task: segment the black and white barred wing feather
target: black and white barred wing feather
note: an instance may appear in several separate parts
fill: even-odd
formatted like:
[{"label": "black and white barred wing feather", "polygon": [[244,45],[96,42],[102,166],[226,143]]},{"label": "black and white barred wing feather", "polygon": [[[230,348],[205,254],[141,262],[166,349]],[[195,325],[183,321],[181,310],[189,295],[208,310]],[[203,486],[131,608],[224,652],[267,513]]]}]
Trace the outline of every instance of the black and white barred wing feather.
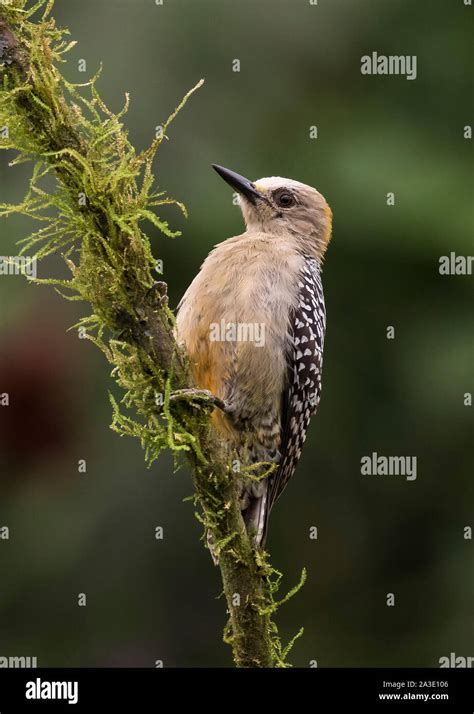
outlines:
[{"label": "black and white barred wing feather", "polygon": [[277,471],[270,481],[267,506],[267,518],[274,503],[283,491],[297,466],[311,417],[315,412],[320,401],[323,352],[326,320],[324,298],[318,261],[306,257],[304,268],[299,278],[299,303],[291,320],[292,330],[292,338],[287,359],[287,384],[283,397],[282,420],[282,437],[280,446],[281,460]]}]

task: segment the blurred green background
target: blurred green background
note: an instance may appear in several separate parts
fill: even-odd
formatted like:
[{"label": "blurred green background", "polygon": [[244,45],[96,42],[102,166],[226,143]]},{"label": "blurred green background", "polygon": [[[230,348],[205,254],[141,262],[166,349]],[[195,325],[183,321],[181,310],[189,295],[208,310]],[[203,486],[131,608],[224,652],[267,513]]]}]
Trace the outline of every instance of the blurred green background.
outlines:
[{"label": "blurred green background", "polygon": [[[112,109],[119,110],[126,90],[133,101],[126,121],[136,147],[145,147],[184,94],[202,76],[207,81],[174,122],[155,166],[159,185],[188,206],[188,221],[172,208],[160,214],[184,234],[173,242],[148,226],[156,257],[162,258],[172,306],[176,305],[212,245],[242,230],[242,221],[229,189],[209,167],[214,161],[251,177],[284,175],[314,185],[325,195],[334,212],[334,237],[327,255],[324,276],[328,321],[322,401],[296,476],[272,514],[269,543],[274,565],[285,573],[283,588],[290,589],[307,566],[308,584],[279,614],[280,631],[286,641],[303,625],[306,631],[290,657],[295,665],[342,666],[435,666],[445,654],[473,655],[473,546],[463,535],[464,526],[473,526],[474,494],[472,408],[464,405],[464,393],[473,391],[473,277],[438,275],[439,256],[472,253],[472,142],[463,138],[463,127],[472,120],[469,32],[473,9],[459,0],[321,0],[313,7],[308,0],[163,0],[69,0],[56,3],[55,18],[79,41],[64,70],[69,80],[84,81],[105,64],[99,87]],[[185,497],[193,492],[187,471],[175,473],[167,456],[147,472],[139,444],[111,433],[108,390],[114,389],[103,355],[69,328],[87,308],[63,301],[51,288],[28,285],[21,277],[0,279],[0,392],[10,393],[10,407],[0,407],[0,526],[9,526],[11,539],[0,541],[0,656],[36,655],[40,666],[152,666],[159,659],[167,666],[231,666],[230,650],[220,640],[226,617],[218,574],[200,540],[201,530]],[[360,57],[372,53],[418,56],[418,79],[360,75]],[[360,458],[375,451],[385,455],[412,455],[418,458],[418,478],[410,483],[400,476],[361,476]],[[25,191],[29,167],[7,168],[11,155],[0,156],[1,200],[19,200]],[[26,219],[1,221],[1,254],[16,255],[16,242],[33,228]],[[62,270],[59,260],[40,265],[39,277]],[[78,593],[87,593],[87,607],[77,607]],[[396,206],[386,206],[386,193],[395,192]],[[386,607],[386,593],[395,593],[395,607]],[[386,340],[387,325],[395,326],[395,340]],[[155,540],[155,527],[164,527],[164,540]],[[87,473],[78,473],[78,460],[86,459]],[[309,539],[310,526],[318,527],[318,540]],[[241,60],[241,72],[232,72],[233,59]],[[80,59],[86,59],[87,73],[77,71]],[[310,126],[318,126],[318,139],[310,139]]]}]

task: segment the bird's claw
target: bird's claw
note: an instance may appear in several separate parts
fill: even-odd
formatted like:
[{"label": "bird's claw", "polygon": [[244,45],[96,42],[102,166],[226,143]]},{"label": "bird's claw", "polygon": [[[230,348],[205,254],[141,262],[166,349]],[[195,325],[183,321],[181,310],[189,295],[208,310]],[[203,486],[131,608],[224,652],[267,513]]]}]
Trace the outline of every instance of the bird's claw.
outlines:
[{"label": "bird's claw", "polygon": [[225,413],[230,413],[230,407],[225,401],[215,396],[211,391],[202,389],[192,388],[182,389],[174,391],[170,396],[170,402],[183,400],[190,401],[196,400],[211,404]]}]

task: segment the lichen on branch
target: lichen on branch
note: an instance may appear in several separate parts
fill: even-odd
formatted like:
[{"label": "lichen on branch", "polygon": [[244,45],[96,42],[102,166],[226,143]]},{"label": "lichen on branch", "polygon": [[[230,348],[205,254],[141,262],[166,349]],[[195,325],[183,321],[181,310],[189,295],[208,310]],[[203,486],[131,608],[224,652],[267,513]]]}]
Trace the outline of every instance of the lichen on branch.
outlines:
[{"label": "lichen on branch", "polygon": [[14,149],[17,153],[12,165],[31,160],[33,167],[26,196],[19,205],[0,204],[0,217],[20,213],[38,221],[42,226],[22,241],[22,252],[40,259],[53,254],[62,254],[71,275],[68,280],[44,279],[35,282],[51,285],[68,299],[88,302],[92,311],[76,325],[102,351],[111,365],[112,375],[123,393],[119,403],[111,394],[112,427],[118,434],[139,438],[149,466],[154,463],[163,449],[170,449],[176,459],[186,458],[191,468],[200,520],[211,535],[217,551],[230,618],[224,639],[231,644],[237,666],[256,667],[288,666],[286,657],[299,634],[284,648],[273,620],[276,609],[300,588],[305,578],[279,602],[275,599],[281,577],[270,565],[266,554],[253,548],[240,514],[239,487],[231,468],[232,458],[214,433],[209,418],[216,403],[211,396],[183,397],[194,387],[185,356],[174,340],[174,316],[168,305],[166,284],[158,280],[155,261],[143,224],[149,222],[170,239],[178,235],[155,212],[165,205],[173,204],[186,215],[185,206],[156,187],[152,167],[159,146],[167,137],[168,127],[194,91],[203,85],[202,79],[185,96],[146,151],[137,152],[129,140],[123,121],[129,102],[127,95],[122,110],[115,115],[104,103],[96,87],[100,72],[84,85],[68,82],[57,68],[75,43],[68,40],[68,30],[57,28],[51,13],[55,0],[15,0],[0,6],[0,149]]}]

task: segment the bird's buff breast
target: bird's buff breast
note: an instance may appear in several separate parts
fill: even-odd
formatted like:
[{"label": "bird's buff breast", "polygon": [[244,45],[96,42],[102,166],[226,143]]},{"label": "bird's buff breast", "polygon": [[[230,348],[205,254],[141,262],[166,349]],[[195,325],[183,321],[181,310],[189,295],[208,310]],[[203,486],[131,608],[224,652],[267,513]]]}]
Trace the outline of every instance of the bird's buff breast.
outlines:
[{"label": "bird's buff breast", "polygon": [[[286,376],[285,347],[288,343],[288,315],[297,301],[298,285],[289,279],[302,269],[303,258],[280,238],[277,253],[270,237],[248,237],[244,235],[221,243],[208,257],[184,297],[179,310],[177,320],[178,339],[185,344],[196,384],[201,388],[208,389],[229,403],[236,416],[249,424],[279,407]],[[215,424],[229,431],[229,422],[216,413]]]}]

